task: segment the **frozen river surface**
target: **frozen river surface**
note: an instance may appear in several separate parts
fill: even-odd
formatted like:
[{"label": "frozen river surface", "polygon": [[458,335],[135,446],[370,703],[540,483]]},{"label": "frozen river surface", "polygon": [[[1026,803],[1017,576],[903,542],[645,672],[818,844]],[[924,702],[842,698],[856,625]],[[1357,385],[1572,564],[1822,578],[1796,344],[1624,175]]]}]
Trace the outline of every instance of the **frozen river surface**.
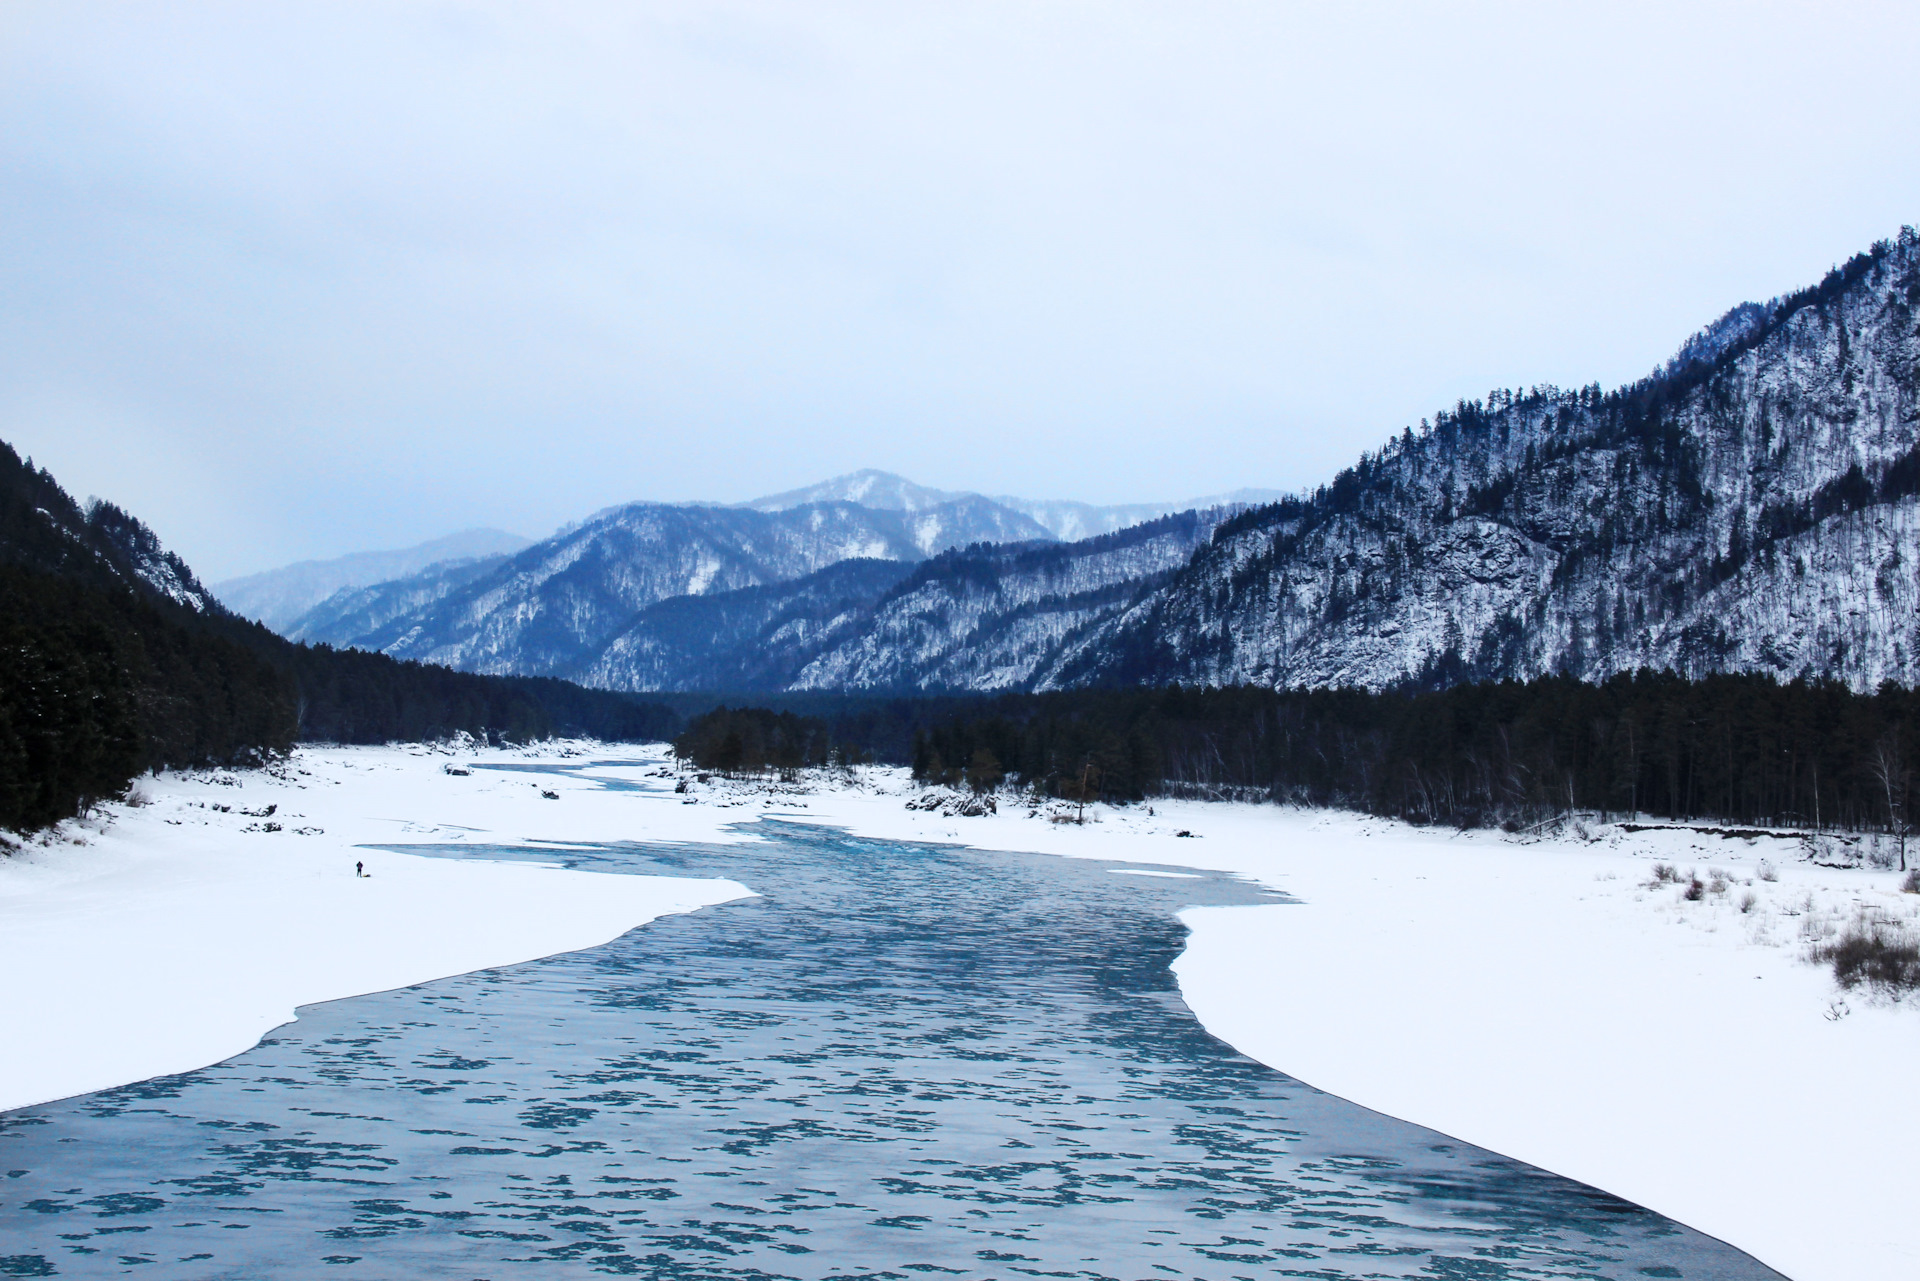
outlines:
[{"label": "frozen river surface", "polygon": [[[1205,1032],[1181,1003],[1169,965],[1183,946],[1180,906],[1273,901],[1231,878],[1121,876],[1103,864],[860,839],[765,819],[766,840],[728,846],[616,846],[566,855],[591,869],[737,877],[764,897],[659,921],[594,950],[308,1009],[249,1053],[205,1070],[7,1114],[0,1132],[0,1277],[137,1275],[153,1278],[503,1278],[607,1274],[662,1278],[923,1278],[1606,1277],[1763,1278],[1777,1275],[1739,1252],[1609,1196],[1324,1095],[1244,1058]],[[1313,983],[1314,974],[1272,974],[1272,983]],[[1420,1072],[1421,1046],[1408,1044],[1406,1071]],[[447,851],[531,857],[535,850]]]}]

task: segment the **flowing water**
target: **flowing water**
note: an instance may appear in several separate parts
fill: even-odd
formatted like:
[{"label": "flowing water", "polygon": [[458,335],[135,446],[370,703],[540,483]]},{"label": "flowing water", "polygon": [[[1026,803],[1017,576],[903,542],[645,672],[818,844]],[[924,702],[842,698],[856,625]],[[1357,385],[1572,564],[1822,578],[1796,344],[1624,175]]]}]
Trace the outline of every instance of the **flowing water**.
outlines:
[{"label": "flowing water", "polygon": [[[0,1277],[138,1275],[155,1278],[537,1278],[612,1274],[656,1278],[1267,1278],[1775,1277],[1741,1252],[1602,1193],[1325,1095],[1242,1057],[1205,1032],[1182,1004],[1168,967],[1183,946],[1180,906],[1282,901],[1231,877],[1122,875],[1113,865],[851,837],[839,832],[761,818],[755,841],[725,846],[615,845],[566,853],[569,864],[599,870],[736,877],[762,897],[656,922],[590,951],[309,1008],[254,1050],[211,1068],[0,1116]],[[449,847],[448,856],[556,858],[551,850]],[[1273,974],[1272,983],[1313,983],[1314,974]]]}]

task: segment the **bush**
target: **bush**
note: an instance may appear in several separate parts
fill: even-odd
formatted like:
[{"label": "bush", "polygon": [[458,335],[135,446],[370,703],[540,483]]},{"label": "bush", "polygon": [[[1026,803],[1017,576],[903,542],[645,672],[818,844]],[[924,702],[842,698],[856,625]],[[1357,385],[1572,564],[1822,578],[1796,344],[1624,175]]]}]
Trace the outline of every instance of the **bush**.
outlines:
[{"label": "bush", "polygon": [[1901,890],[1906,893],[1920,894],[1920,869],[1915,869],[1907,874],[1901,885]]},{"label": "bush", "polygon": [[1920,944],[1902,936],[1891,936],[1883,930],[1867,928],[1852,930],[1833,943],[1818,949],[1817,958],[1831,964],[1835,978],[1842,986],[1850,989],[1862,985],[1894,993],[1920,989]]}]

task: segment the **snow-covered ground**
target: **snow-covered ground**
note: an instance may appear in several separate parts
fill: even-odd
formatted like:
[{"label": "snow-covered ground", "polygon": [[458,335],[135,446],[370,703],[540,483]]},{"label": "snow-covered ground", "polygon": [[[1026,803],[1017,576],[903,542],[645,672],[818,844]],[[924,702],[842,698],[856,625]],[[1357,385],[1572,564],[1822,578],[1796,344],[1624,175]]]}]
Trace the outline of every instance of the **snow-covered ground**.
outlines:
[{"label": "snow-covered ground", "polygon": [[0,861],[0,1030],[0,1110],[205,1066],[244,1051],[272,1028],[293,1019],[296,1007],[598,945],[656,917],[738,898],[752,891],[732,881],[592,874],[526,863],[437,859],[354,848],[364,842],[608,839],[633,835],[630,810],[614,793],[566,780],[544,783],[556,802],[524,775],[443,773],[451,757],[414,748],[301,751],[286,770],[164,775],[135,785],[144,805],[109,805]]},{"label": "snow-covered ground", "polygon": [[[734,826],[768,811],[873,835],[1138,863],[1131,871],[1230,870],[1288,893],[1297,903],[1188,911],[1192,940],[1176,967],[1186,1000],[1209,1029],[1251,1056],[1332,1093],[1609,1190],[1736,1244],[1799,1281],[1890,1281],[1920,1276],[1906,1217],[1919,1190],[1920,1118],[1906,1103],[1906,1078],[1920,1058],[1920,1010],[1840,993],[1806,947],[1864,910],[1915,920],[1920,896],[1899,894],[1897,874],[1813,866],[1796,841],[1595,828],[1592,839],[1531,840],[1415,829],[1356,816],[1193,801],[1090,810],[1084,827],[1002,800],[997,816],[965,817],[904,807],[920,794],[898,771],[864,770],[858,784],[768,788],[712,781],[677,796],[661,749],[558,744],[527,752],[409,748],[304,750],[282,774],[171,776],[141,784],[151,802],[65,828],[61,841],[0,861],[0,966],[34,981],[1,984],[0,1108],[196,1066],[244,1049],[298,1005],[596,944],[648,919],[749,893],[736,883],[595,875],[520,864],[446,861],[356,849],[357,844],[751,839]],[[590,766],[574,777],[443,771],[447,763],[644,757],[645,764]],[[1653,883],[1657,864],[1698,872],[1706,892],[1689,902],[1680,883]],[[645,784],[644,792],[601,790],[612,778]]]}]

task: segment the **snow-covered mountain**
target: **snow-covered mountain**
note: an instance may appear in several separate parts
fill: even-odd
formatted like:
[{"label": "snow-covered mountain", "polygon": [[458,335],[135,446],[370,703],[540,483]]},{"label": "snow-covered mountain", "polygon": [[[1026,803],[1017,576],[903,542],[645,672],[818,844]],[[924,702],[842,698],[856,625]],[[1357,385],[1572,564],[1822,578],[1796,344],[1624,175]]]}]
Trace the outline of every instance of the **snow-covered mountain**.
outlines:
[{"label": "snow-covered mountain", "polygon": [[1743,304],[1689,340],[1666,366],[1630,387],[1496,391],[1406,430],[1314,493],[1257,506],[1225,505],[1057,543],[1049,537],[1150,511],[1001,501],[925,488],[886,473],[863,472],[735,508],[638,505],[605,513],[468,581],[391,585],[407,608],[356,636],[379,611],[363,600],[358,623],[304,634],[485,671],[566,674],[609,688],[954,690],[1177,682],[1385,688],[1563,672],[1592,679],[1643,666],[1839,678],[1859,688],[1920,677],[1920,242],[1909,228],[1805,290],[1765,305]]},{"label": "snow-covered mountain", "polygon": [[1310,497],[1258,509],[1227,523],[1181,573],[1110,620],[1069,639],[1035,674],[1035,686],[1173,681],[1371,688],[1565,672],[1593,679],[1644,665],[1696,675],[1732,669],[1839,678],[1859,689],[1920,678],[1920,239],[1908,228],[1807,289],[1766,306],[1742,305],[1692,339],[1664,369],[1629,388],[1498,392],[1409,430]]},{"label": "snow-covered mountain", "polygon": [[921,485],[894,474],[874,469],[863,469],[797,489],[766,496],[738,505],[759,511],[776,512],[816,503],[847,502],[877,510],[918,512],[977,495],[941,490]]},{"label": "snow-covered mountain", "polygon": [[495,529],[470,529],[404,549],[364,552],[322,561],[307,561],[215,584],[212,591],[228,608],[245,617],[254,618],[275,631],[290,635],[297,619],[339,591],[412,576],[438,564],[497,557],[519,551],[530,544],[530,539]]},{"label": "snow-covered mountain", "polygon": [[422,611],[500,566],[508,559],[505,554],[436,562],[406,576],[362,586],[344,586],[278,629],[289,639],[299,641],[334,641],[371,636],[395,619]]},{"label": "snow-covered mountain", "polygon": [[1026,687],[1067,641],[1111,618],[1159,581],[1183,567],[1233,509],[1219,508],[1204,512],[1186,512],[1077,542],[1034,546],[976,546],[928,561],[894,588],[864,618],[849,621],[794,675],[792,689],[1010,689]]},{"label": "snow-covered mountain", "polygon": [[1184,564],[1231,509],[1179,514],[1097,538],[1071,543],[978,544],[949,551],[915,566],[852,560],[790,582],[713,595],[670,599],[648,608],[590,664],[571,675],[589,685],[624,690],[701,689],[705,690],[1015,688],[1027,683],[1037,662],[1056,650],[1062,638],[1116,613],[1152,583]]},{"label": "snow-covered mountain", "polygon": [[844,502],[822,502],[767,513],[748,508],[638,503],[610,510],[474,574],[437,572],[332,599],[290,629],[305,639],[348,645],[489,673],[566,674],[584,668],[647,607],[660,601],[787,582],[840,562],[864,558],[912,563],[949,548],[984,542],[1047,540],[1045,528],[975,495],[916,510],[878,510]]},{"label": "snow-covered mountain", "polygon": [[1020,511],[1049,529],[1061,541],[1074,541],[1114,532],[1180,512],[1243,508],[1277,501],[1287,496],[1283,490],[1244,488],[1230,492],[1205,496],[1176,503],[1097,505],[1068,500],[1042,500],[997,496],[993,500]]},{"label": "snow-covered mountain", "polygon": [[[1023,514],[1063,541],[1073,541],[1108,533],[1178,512],[1269,503],[1285,496],[1281,490],[1245,489],[1181,502],[1099,505],[1069,500],[1031,499],[996,494],[985,500]],[[930,488],[885,471],[864,469],[806,487],[757,499],[743,505],[760,511],[777,511],[815,502],[844,501],[882,510],[919,511],[965,499],[981,499],[981,495]]]},{"label": "snow-covered mountain", "polygon": [[632,691],[696,689],[734,691],[777,690],[791,686],[805,666],[837,636],[860,632],[873,607],[915,567],[900,561],[853,558],[797,579],[716,594],[673,597],[643,609],[587,666],[569,675],[590,686]]},{"label": "snow-covered mountain", "polygon": [[798,688],[983,689],[1178,682],[1387,688],[1562,672],[1593,679],[1647,665],[1697,676],[1732,669],[1840,679],[1859,689],[1920,678],[1920,239],[1908,229],[1805,290],[1765,305],[1743,304],[1691,339],[1663,369],[1630,387],[1498,391],[1405,431],[1313,494],[1243,511],[1192,539],[1134,544],[1129,534],[1035,549],[976,549],[929,562],[816,647],[789,683]]}]

